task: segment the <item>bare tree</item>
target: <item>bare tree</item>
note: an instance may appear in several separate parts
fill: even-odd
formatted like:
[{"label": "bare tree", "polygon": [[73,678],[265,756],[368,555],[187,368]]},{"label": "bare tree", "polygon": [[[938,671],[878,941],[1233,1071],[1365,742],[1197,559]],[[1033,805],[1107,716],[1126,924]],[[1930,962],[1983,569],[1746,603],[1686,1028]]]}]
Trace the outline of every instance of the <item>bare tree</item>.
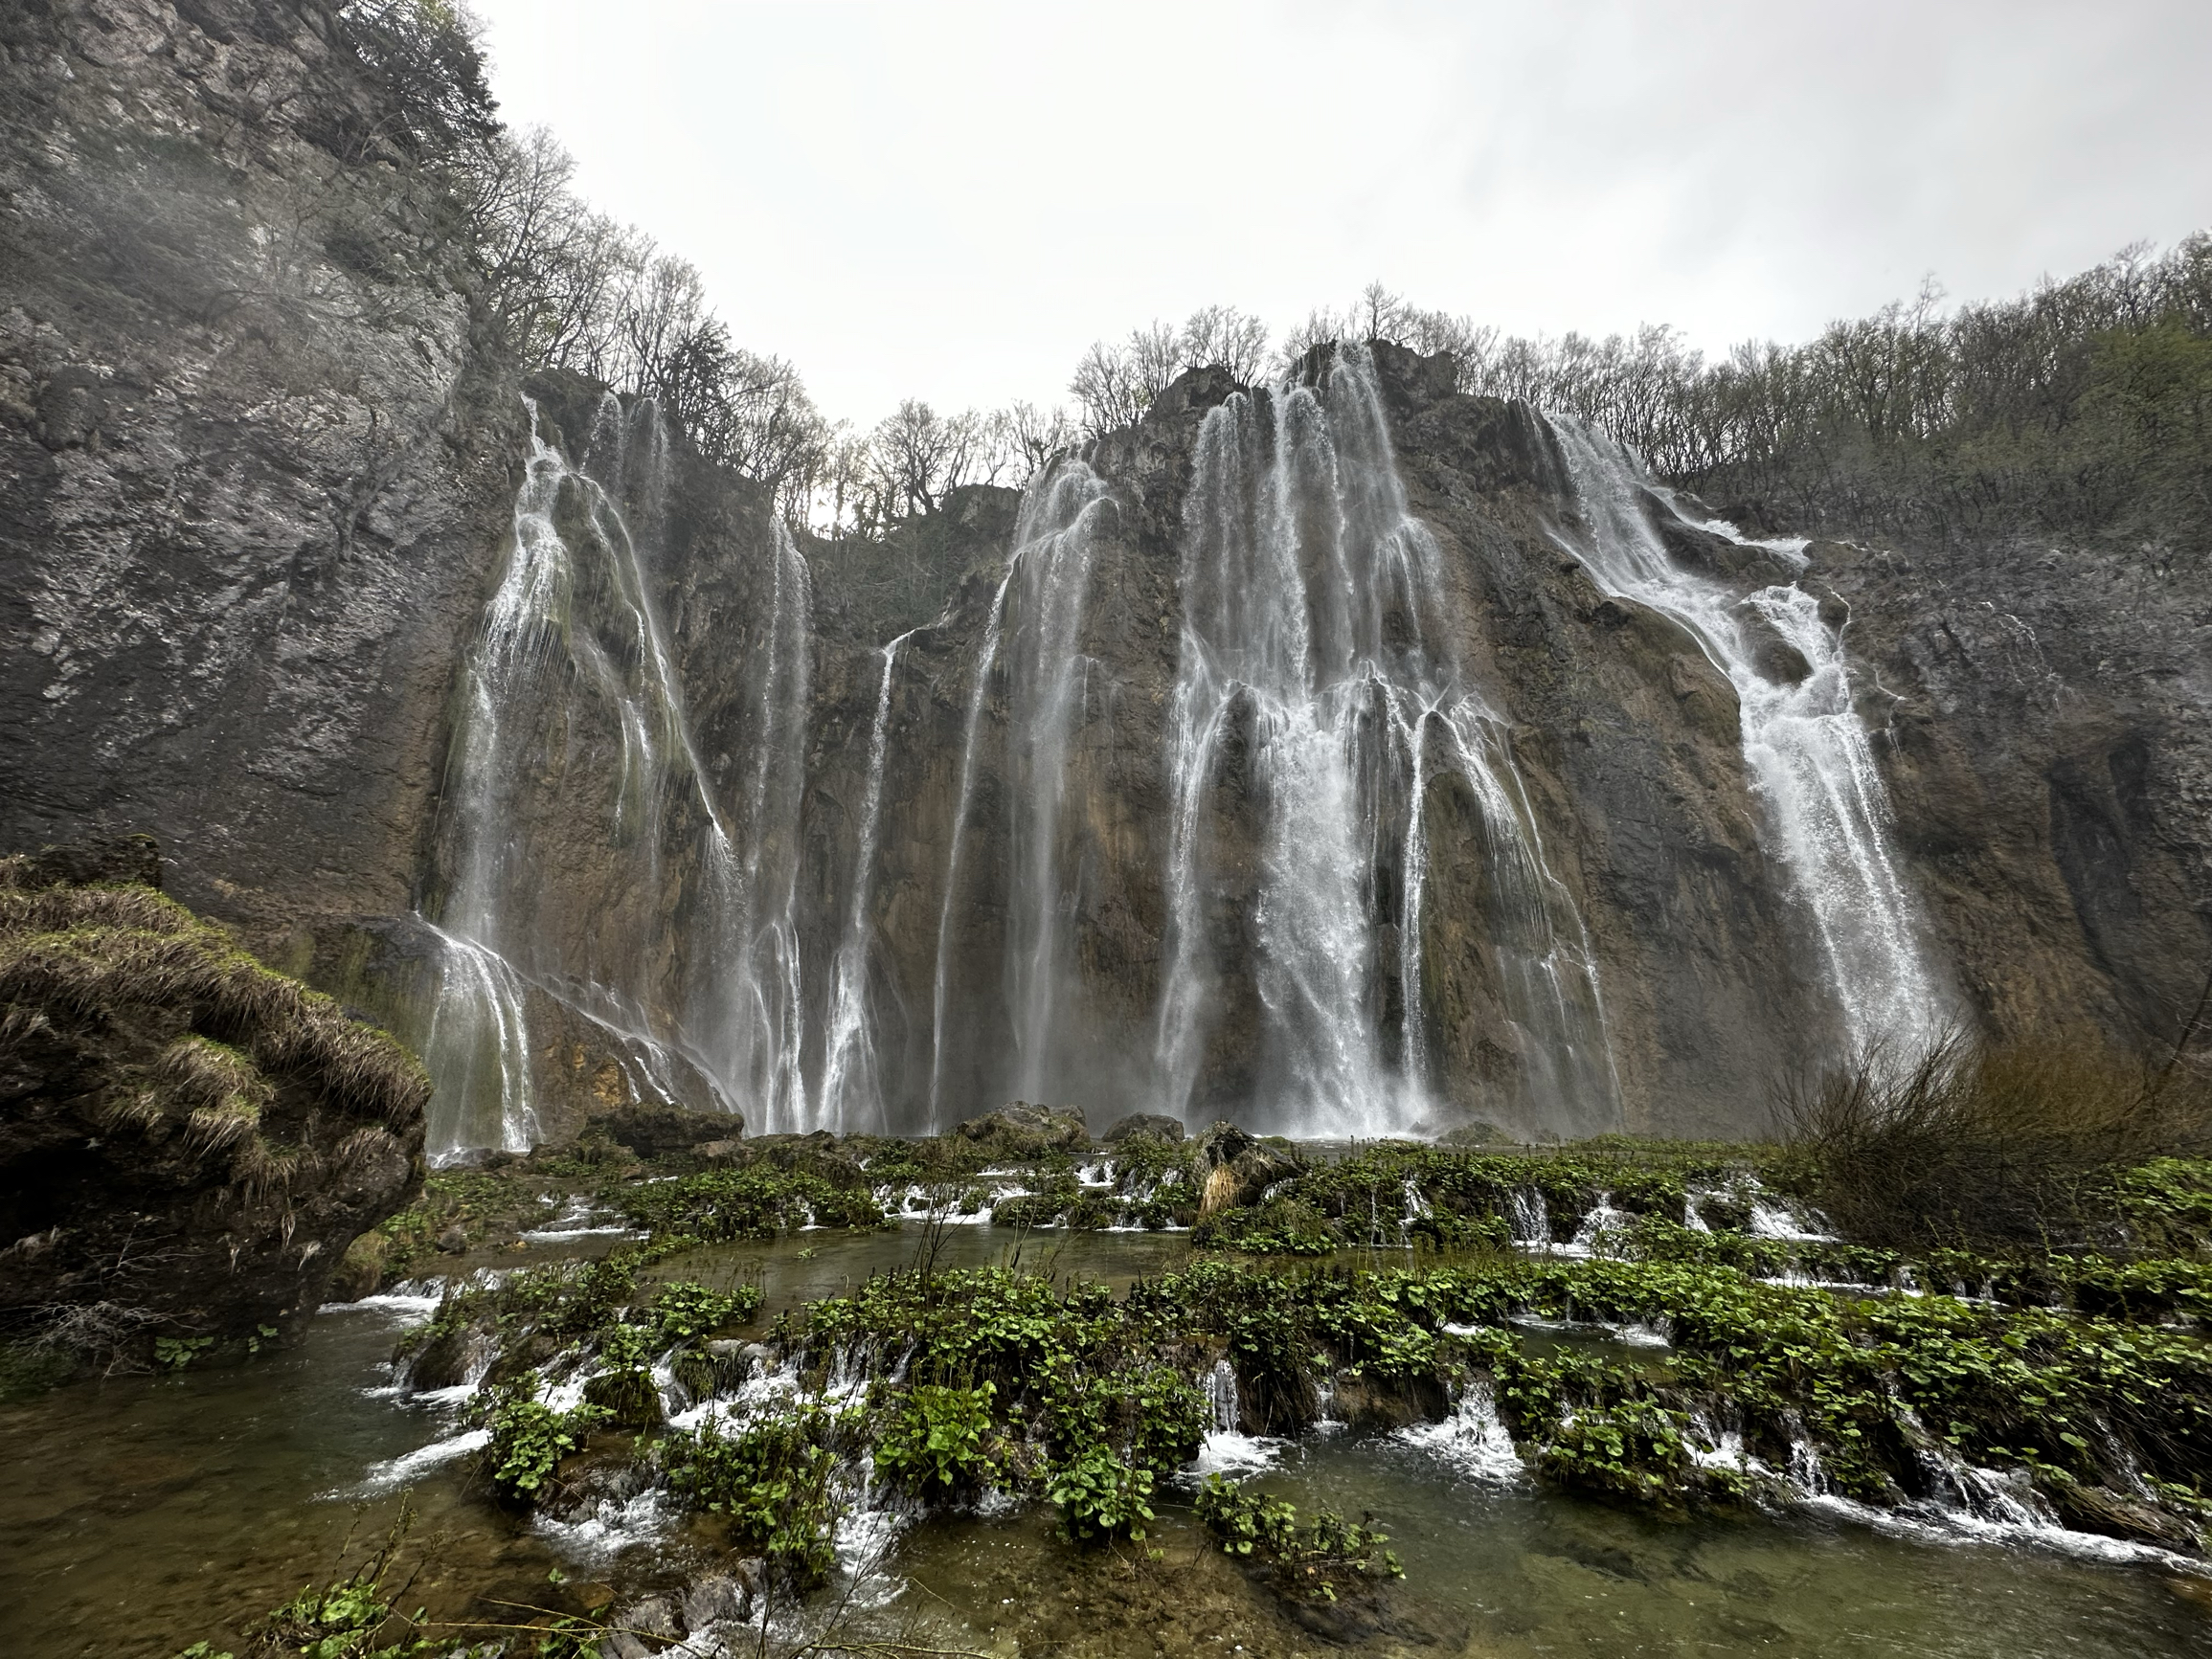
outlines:
[{"label": "bare tree", "polygon": [[1193,313],[1184,325],[1180,341],[1181,358],[1186,366],[1217,366],[1225,369],[1239,382],[1250,386],[1266,370],[1268,329],[1260,320],[1229,306],[1207,306]]},{"label": "bare tree", "polygon": [[1011,448],[1024,483],[1041,470],[1056,454],[1072,447],[1078,435],[1063,410],[1056,406],[1048,412],[1027,402],[1017,402],[997,416],[1004,424],[1004,440]]}]

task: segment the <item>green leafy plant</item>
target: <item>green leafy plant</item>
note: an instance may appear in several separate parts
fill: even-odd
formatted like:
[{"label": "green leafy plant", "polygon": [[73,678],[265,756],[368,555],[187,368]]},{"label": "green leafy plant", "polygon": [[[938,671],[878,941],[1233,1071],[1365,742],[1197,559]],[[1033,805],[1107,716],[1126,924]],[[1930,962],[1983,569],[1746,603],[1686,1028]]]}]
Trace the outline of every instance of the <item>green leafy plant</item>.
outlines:
[{"label": "green leafy plant", "polygon": [[1093,1446],[1052,1468],[1048,1485],[1049,1497],[1060,1509],[1062,1532],[1072,1541],[1083,1542],[1119,1536],[1141,1540],[1145,1536],[1145,1526],[1157,1519],[1148,1502],[1155,1482],[1151,1469],[1127,1466],[1102,1446]]},{"label": "green leafy plant", "polygon": [[525,1373],[496,1395],[485,1416],[491,1438],[484,1455],[484,1465],[496,1491],[508,1501],[529,1506],[537,1502],[561,1459],[581,1447],[591,1429],[610,1416],[602,1407],[588,1402],[564,1413],[554,1410],[534,1398],[539,1381],[535,1373]]},{"label": "green leafy plant", "polygon": [[214,1345],[214,1336],[192,1337],[159,1337],[154,1340],[153,1349],[155,1363],[169,1371],[183,1371]]},{"label": "green leafy plant", "polygon": [[834,1564],[833,1529],[843,1508],[833,1484],[837,1459],[830,1443],[844,1428],[842,1418],[816,1404],[725,1434],[716,1419],[656,1442],[650,1451],[672,1491],[691,1510],[722,1517],[734,1546],[760,1555],[801,1588],[820,1581]]},{"label": "green leafy plant", "polygon": [[892,1412],[875,1446],[876,1468],[920,1496],[944,1496],[987,1483],[996,1469],[987,1446],[992,1431],[991,1401],[997,1390],[991,1382],[973,1389],[920,1384],[909,1390]]},{"label": "green leafy plant", "polygon": [[1403,1570],[1394,1553],[1388,1549],[1388,1536],[1369,1521],[1351,1522],[1330,1511],[1318,1511],[1313,1521],[1301,1527],[1296,1507],[1281,1498],[1250,1491],[1220,1475],[1208,1476],[1194,1509],[1197,1517],[1226,1552],[1264,1567],[1279,1591],[1296,1600],[1330,1603],[1339,1600],[1339,1587],[1364,1581],[1370,1584],[1403,1578]]}]

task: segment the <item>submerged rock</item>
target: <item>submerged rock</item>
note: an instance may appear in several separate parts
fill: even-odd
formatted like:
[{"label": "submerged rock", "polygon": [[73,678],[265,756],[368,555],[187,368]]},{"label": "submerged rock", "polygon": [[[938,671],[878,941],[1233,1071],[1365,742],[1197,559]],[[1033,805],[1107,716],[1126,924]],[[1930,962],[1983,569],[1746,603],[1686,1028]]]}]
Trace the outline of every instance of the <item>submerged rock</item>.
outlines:
[{"label": "submerged rock", "polygon": [[1052,1108],[1017,1101],[995,1111],[959,1123],[955,1132],[963,1139],[989,1145],[994,1152],[1007,1156],[1034,1156],[1046,1152],[1074,1150],[1089,1144],[1090,1136],[1082,1110],[1072,1107]]},{"label": "submerged rock", "polygon": [[34,1339],[109,1362],[140,1360],[166,1339],[172,1363],[227,1339],[258,1339],[297,1327],[318,1305],[351,1240],[403,1206],[419,1187],[427,1077],[399,1043],[238,950],[232,938],[142,882],[154,855],[148,840],[0,859],[0,1316],[12,1339]]},{"label": "submerged rock", "polygon": [[1132,1139],[1148,1139],[1173,1143],[1182,1142],[1185,1137],[1185,1128],[1179,1119],[1160,1114],[1134,1113],[1117,1120],[1099,1137],[1102,1143],[1110,1145]]}]

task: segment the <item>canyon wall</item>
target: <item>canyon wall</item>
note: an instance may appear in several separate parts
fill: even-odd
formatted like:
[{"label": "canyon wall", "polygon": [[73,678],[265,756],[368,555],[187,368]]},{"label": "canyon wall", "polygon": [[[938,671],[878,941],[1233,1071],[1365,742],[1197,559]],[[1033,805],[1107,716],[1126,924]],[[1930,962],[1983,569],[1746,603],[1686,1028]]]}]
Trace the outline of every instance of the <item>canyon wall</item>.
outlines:
[{"label": "canyon wall", "polygon": [[[160,837],[177,896],[403,1036],[431,1065],[433,1150],[534,1144],[632,1099],[737,1111],[754,1131],[939,1128],[1015,1097],[1321,1135],[1429,1132],[1482,1122],[1524,1135],[1761,1130],[1778,1083],[1870,1040],[2079,1029],[2152,1048],[2185,1019],[2211,952],[2205,573],[2107,551],[1749,539],[1650,482],[1604,439],[1520,406],[1453,394],[1450,366],[1385,345],[1316,352],[1274,389],[1192,370],[1138,425],[1058,460],[1025,493],[968,489],[886,545],[793,538],[760,492],[698,461],[645,406],[571,375],[517,376],[485,346],[438,185],[380,140],[374,92],[333,40],[331,8],[114,3],[16,9],[0,28],[7,95],[34,141],[7,146],[0,359],[0,851],[126,829]],[[925,572],[926,605],[870,598],[892,558]]]}]

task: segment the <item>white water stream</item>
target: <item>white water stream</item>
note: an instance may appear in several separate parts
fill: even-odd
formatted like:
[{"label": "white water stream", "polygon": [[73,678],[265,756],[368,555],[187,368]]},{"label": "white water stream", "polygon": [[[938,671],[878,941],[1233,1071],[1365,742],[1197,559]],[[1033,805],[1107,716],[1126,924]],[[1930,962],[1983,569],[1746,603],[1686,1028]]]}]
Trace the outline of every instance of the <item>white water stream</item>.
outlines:
[{"label": "white water stream", "polygon": [[[1772,583],[1741,596],[1720,583],[1678,567],[1651,517],[1672,509],[1627,450],[1566,418],[1551,424],[1566,459],[1585,523],[1585,535],[1570,547],[1604,591],[1660,611],[1682,624],[1734,687],[1740,703],[1743,752],[1767,813],[1767,836],[1805,907],[1851,1047],[1908,1054],[1924,1049],[1949,1021],[1952,995],[1929,955],[1923,913],[1888,844],[1891,811],[1867,731],[1853,705],[1854,685],[1840,630],[1822,620],[1818,599],[1795,582]],[[1794,649],[1810,671],[1800,682],[1774,666],[1778,653],[1759,650],[1765,635]],[[1759,544],[1798,564],[1803,560],[1790,544]]]},{"label": "white water stream", "polygon": [[810,1128],[881,1127],[885,1109],[874,1025],[869,998],[872,930],[870,908],[880,828],[893,676],[900,648],[913,636],[910,630],[882,649],[883,663],[871,729],[855,863],[846,924],[835,965],[835,980],[825,1041],[822,1082]]},{"label": "white water stream", "polygon": [[[513,509],[511,552],[465,662],[446,796],[450,878],[432,930],[441,945],[440,985],[423,1050],[436,1085],[427,1142],[434,1158],[476,1146],[523,1151],[538,1137],[530,998],[542,995],[611,1039],[630,1092],[643,1099],[675,1099],[679,1061],[703,1078],[727,1109],[761,1109],[768,1128],[803,1099],[797,1065],[804,1027],[793,908],[810,637],[806,565],[779,527],[759,702],[759,737],[745,822],[733,826],[718,808],[693,738],[676,668],[632,522],[657,527],[666,509],[666,439],[649,404],[628,413],[611,394],[600,403],[581,465],[545,438],[540,409],[528,399],[530,450]],[[565,878],[560,850],[580,830],[598,843],[591,860],[613,905],[642,904],[630,926],[580,924],[569,907],[587,903]],[[655,906],[673,896],[673,939],[638,937]],[[611,731],[615,754],[594,746]]]},{"label": "white water stream", "polygon": [[[1410,1131],[1434,1110],[1422,984],[1432,782],[1445,772],[1463,779],[1477,806],[1486,912],[1475,932],[1492,952],[1519,1078],[1504,1099],[1480,1103],[1530,1132],[1585,1133],[1618,1125],[1620,1107],[1594,964],[1578,912],[1551,868],[1496,710],[1463,675],[1446,606],[1439,547],[1406,504],[1368,354],[1345,347],[1317,383],[1237,393],[1204,418],[1183,527],[1183,644],[1166,732],[1172,801],[1168,959],[1159,1015],[1156,1063],[1163,1110],[1189,1117],[1217,1105],[1241,1107],[1271,1130],[1303,1135],[1373,1135]],[[1250,974],[1263,1020],[1247,1104],[1198,1098],[1220,1023],[1225,976]],[[1220,960],[1215,919],[1232,882],[1252,948],[1246,961]],[[1217,822],[1225,781],[1250,802],[1241,828],[1256,830],[1256,862]]]},{"label": "white water stream", "polygon": [[[990,610],[970,697],[937,936],[933,991],[933,1066],[929,1104],[931,1126],[947,1128],[946,1025],[956,996],[957,928],[978,898],[978,881],[998,886],[1004,906],[1001,997],[1015,1051],[1006,1088],[1024,1098],[1041,1098],[1068,1082],[1058,1062],[1072,899],[1063,880],[1062,812],[1071,793],[1070,743],[1080,722],[1091,663],[1081,646],[1099,527],[1113,498],[1104,481],[1080,460],[1063,455],[1025,491],[1008,568]],[[990,872],[971,870],[964,862],[978,790],[980,748],[1001,745],[1007,860],[993,885]],[[1004,698],[1003,728],[986,719],[995,694]]]}]

